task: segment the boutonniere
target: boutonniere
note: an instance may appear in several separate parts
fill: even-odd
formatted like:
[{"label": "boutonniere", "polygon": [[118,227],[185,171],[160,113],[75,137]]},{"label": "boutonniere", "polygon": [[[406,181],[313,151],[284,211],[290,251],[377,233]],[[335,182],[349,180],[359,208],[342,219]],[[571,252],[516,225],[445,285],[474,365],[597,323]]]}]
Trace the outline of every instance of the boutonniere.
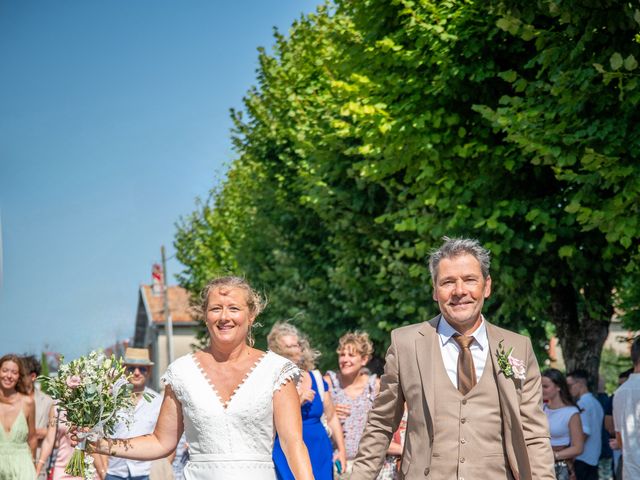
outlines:
[{"label": "boutonniere", "polygon": [[507,353],[502,345],[504,340],[501,340],[498,345],[498,348],[496,352],[497,362],[501,372],[508,378],[513,377],[520,380],[525,380],[526,367],[523,361],[512,356],[513,347],[509,348]]}]

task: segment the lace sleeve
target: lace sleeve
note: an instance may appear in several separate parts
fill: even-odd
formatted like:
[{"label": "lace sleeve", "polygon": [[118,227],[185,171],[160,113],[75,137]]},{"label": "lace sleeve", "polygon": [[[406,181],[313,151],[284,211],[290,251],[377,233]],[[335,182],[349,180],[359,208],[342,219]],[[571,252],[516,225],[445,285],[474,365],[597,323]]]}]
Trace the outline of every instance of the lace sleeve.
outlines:
[{"label": "lace sleeve", "polygon": [[293,381],[296,386],[301,378],[301,373],[300,369],[291,362],[286,362],[281,369],[276,378],[274,383],[273,390],[274,392],[277,391],[289,381]]},{"label": "lace sleeve", "polygon": [[173,364],[167,368],[166,372],[162,375],[160,379],[165,386],[169,385],[176,396],[178,400],[182,402],[184,397],[184,391],[183,393],[182,383],[179,378],[174,371]]}]

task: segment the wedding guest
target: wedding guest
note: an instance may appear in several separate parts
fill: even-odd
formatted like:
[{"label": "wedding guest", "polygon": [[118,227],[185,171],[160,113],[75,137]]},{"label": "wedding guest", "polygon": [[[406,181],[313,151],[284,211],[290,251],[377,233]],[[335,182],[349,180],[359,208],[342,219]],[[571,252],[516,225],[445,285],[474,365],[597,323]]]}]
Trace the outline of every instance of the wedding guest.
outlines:
[{"label": "wedding guest", "polygon": [[[37,377],[40,375],[41,367],[40,361],[33,355],[21,356],[21,360],[25,368],[25,386],[30,396],[35,401],[35,422],[37,443],[36,458],[40,458],[40,450],[44,439],[48,430],[49,417],[51,408],[53,405],[53,399],[48,395],[41,391],[36,381]],[[38,480],[46,480],[46,472],[43,470],[38,476]]]},{"label": "wedding guest", "polygon": [[[615,432],[615,426],[614,429],[614,438],[610,440],[610,445],[612,449],[613,457],[613,475],[615,480],[622,480],[622,454],[621,447],[618,443],[616,439]],[[618,387],[622,386],[628,379],[631,373],[633,373],[633,367],[619,373],[618,378]],[[613,405],[614,394],[611,399],[611,404]]]},{"label": "wedding guest", "polygon": [[[338,447],[336,457],[342,465],[346,464],[345,446],[341,427],[326,383],[319,372],[315,368],[315,362],[320,353],[310,347],[308,339],[294,326],[286,322],[277,322],[272,328],[267,337],[268,348],[295,363],[302,371],[302,379],[298,386],[303,424],[302,429],[303,439],[307,447],[315,480],[331,480],[333,476],[333,450],[328,432],[331,432]],[[294,479],[283,452],[279,438],[275,439],[273,455],[278,480],[290,480]]]},{"label": "wedding guest", "polygon": [[[379,377],[370,371],[373,345],[366,332],[350,332],[340,337],[337,347],[339,372],[328,370],[325,377],[330,387],[331,394],[336,404],[336,409],[342,425],[347,447],[347,465],[344,471],[347,475],[351,472],[352,466],[368,415],[379,387]],[[392,480],[397,476],[398,460],[401,455],[403,443],[399,441],[399,432],[395,432],[391,442],[384,462],[377,480]],[[406,415],[404,421],[406,426]]]},{"label": "wedding guest", "polygon": [[[125,351],[123,362],[129,377],[129,381],[133,386],[132,394],[135,398],[136,406],[131,422],[120,422],[116,427],[114,434],[122,440],[153,433],[160,411],[162,398],[158,393],[146,386],[151,373],[151,362],[148,349],[142,348],[136,348],[128,347]],[[152,462],[121,458],[110,458],[102,456],[96,463],[98,474],[106,480],[148,480],[152,467]]]},{"label": "wedding guest", "polygon": [[249,478],[253,480],[275,480],[276,476],[271,454],[273,448],[274,428],[278,435],[289,465],[297,480],[311,480],[313,476],[308,454],[302,438],[302,422],[300,412],[300,400],[295,385],[300,374],[298,368],[291,362],[272,352],[264,352],[253,348],[252,325],[264,307],[264,301],[243,278],[236,277],[220,277],[209,282],[202,293],[200,306],[209,334],[209,346],[203,350],[181,357],[171,364],[162,378],[166,386],[159,418],[153,433],[129,439],[105,439],[86,443],[98,453],[138,460],[150,460],[167,456],[175,450],[184,431],[191,455],[183,472],[189,480],[233,480]]},{"label": "wedding guest", "polygon": [[581,411],[582,428],[586,438],[583,453],[577,457],[574,463],[575,467],[576,480],[598,480],[599,476],[598,471],[598,467],[601,450],[601,444],[604,415],[604,410],[596,398],[589,390],[589,374],[584,370],[579,369],[573,371],[567,375],[567,383],[571,394]]},{"label": "wedding guest", "polygon": [[580,410],[571,396],[564,376],[558,369],[547,369],[542,374],[542,396],[545,403],[544,408],[549,424],[551,439],[551,444],[554,454],[556,480],[568,480],[573,472],[573,460],[582,453],[584,446],[584,437],[580,415]]},{"label": "wedding guest", "polygon": [[622,449],[622,478],[626,480],[640,478],[640,336],[634,340],[631,349],[631,357],[634,367],[627,381],[616,390],[613,400],[613,408],[614,426],[616,434],[616,444]]},{"label": "wedding guest", "polygon": [[35,402],[29,395],[23,380],[26,375],[23,364],[18,356],[13,354],[8,354],[0,358],[0,429],[0,479],[21,480],[31,480],[35,479],[34,457],[37,444],[35,422]]},{"label": "wedding guest", "polygon": [[[81,480],[81,477],[74,477],[65,473],[65,469],[74,451],[74,447],[72,446],[68,435],[69,431],[64,411],[59,410],[55,405],[51,407],[48,422],[47,434],[44,438],[36,466],[36,474],[39,476],[43,475],[46,477],[50,462],[53,468],[51,480]],[[49,457],[54,454],[54,458]]]},{"label": "wedding guest", "polygon": [[611,480],[613,473],[613,453],[609,443],[612,438],[615,438],[615,432],[613,423],[612,408],[612,396],[607,394],[605,390],[605,378],[601,375],[598,380],[598,389],[595,396],[603,409],[604,415],[601,443],[601,451],[599,463],[599,476],[600,480]]},{"label": "wedding guest", "polygon": [[430,321],[401,327],[392,331],[379,393],[370,412],[354,464],[351,480],[371,480],[381,467],[390,442],[400,423],[406,405],[408,413],[406,441],[401,466],[401,477],[408,479],[426,478],[430,480],[515,478],[540,480],[555,479],[547,419],[542,409],[541,378],[536,358],[529,338],[491,324],[482,315],[483,301],[491,295],[490,254],[475,239],[445,238],[443,245],[432,253],[429,263],[433,286],[433,297],[442,313]]},{"label": "wedding guest", "polygon": [[189,451],[184,432],[179,441],[176,449],[168,458],[172,466],[174,480],[184,480],[184,469],[189,458]]}]

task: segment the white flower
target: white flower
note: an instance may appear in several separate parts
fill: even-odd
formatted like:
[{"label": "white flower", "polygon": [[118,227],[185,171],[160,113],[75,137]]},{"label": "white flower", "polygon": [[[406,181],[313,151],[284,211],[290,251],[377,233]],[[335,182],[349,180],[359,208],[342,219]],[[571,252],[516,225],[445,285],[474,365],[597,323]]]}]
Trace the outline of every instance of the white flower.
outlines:
[{"label": "white flower", "polygon": [[510,355],[508,357],[509,364],[511,365],[513,374],[514,377],[520,380],[525,380],[526,368],[525,362]]}]

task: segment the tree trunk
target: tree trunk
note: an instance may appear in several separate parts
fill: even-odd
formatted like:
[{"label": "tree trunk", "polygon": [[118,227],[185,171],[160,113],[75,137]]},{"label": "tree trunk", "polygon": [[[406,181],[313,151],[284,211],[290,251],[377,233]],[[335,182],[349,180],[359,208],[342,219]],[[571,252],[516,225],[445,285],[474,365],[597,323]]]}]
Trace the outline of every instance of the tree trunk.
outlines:
[{"label": "tree trunk", "polygon": [[597,298],[590,299],[591,302],[606,302],[600,304],[600,308],[591,311],[602,312],[601,315],[588,314],[589,308],[580,308],[584,311],[579,313],[579,303],[584,303],[584,299],[576,292],[572,286],[558,285],[553,289],[550,311],[562,351],[567,373],[577,369],[583,369],[588,372],[590,379],[590,388],[594,389],[597,384],[601,354],[604,343],[608,334],[612,310],[611,295],[601,294],[596,294]]}]

